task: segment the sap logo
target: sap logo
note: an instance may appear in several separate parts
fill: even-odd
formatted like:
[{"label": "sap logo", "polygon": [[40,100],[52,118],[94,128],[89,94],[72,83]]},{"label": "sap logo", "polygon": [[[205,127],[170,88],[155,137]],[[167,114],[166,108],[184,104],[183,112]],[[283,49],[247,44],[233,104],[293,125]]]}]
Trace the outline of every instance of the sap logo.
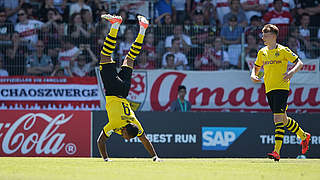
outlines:
[{"label": "sap logo", "polygon": [[214,150],[218,151],[227,150],[230,145],[246,130],[246,127],[202,127],[202,150]]}]

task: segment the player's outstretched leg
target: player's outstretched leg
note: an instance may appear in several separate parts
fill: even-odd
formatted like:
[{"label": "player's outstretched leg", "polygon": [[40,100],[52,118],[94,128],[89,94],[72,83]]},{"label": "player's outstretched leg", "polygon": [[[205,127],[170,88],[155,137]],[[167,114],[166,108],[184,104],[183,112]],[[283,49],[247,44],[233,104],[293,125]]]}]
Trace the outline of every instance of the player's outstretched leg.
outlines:
[{"label": "player's outstretched leg", "polygon": [[279,161],[280,159],[280,151],[282,146],[283,140],[284,135],[285,131],[283,122],[276,122],[275,125],[276,126],[275,129],[275,142],[274,151],[272,153],[268,153],[268,158],[273,159],[276,161]]},{"label": "player's outstretched leg", "polygon": [[287,129],[293,133],[294,133],[302,140],[301,144],[302,148],[302,154],[305,154],[309,148],[309,143],[311,135],[309,133],[305,132],[301,129],[299,125],[293,118],[289,117],[288,118],[288,122],[286,126]]},{"label": "player's outstretched leg", "polygon": [[117,35],[120,25],[122,22],[122,17],[120,16],[114,16],[109,14],[100,15],[102,16],[100,17],[103,18],[107,20],[112,24],[111,27],[110,31],[105,39],[105,41],[103,47],[101,51],[101,54],[105,56],[110,57],[114,50],[116,45],[116,39]]},{"label": "player's outstretched leg", "polygon": [[137,17],[139,21],[140,28],[139,33],[135,41],[131,46],[130,50],[127,56],[127,58],[132,59],[130,60],[135,60],[135,59],[139,54],[142,48],[142,45],[144,38],[146,30],[148,27],[149,23],[147,19],[143,16],[139,15]]}]

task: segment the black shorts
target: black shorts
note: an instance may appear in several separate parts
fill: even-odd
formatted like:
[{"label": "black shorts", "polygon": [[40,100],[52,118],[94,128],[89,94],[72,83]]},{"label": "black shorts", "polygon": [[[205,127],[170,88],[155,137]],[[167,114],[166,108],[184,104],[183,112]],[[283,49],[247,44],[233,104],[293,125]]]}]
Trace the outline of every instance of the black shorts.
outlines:
[{"label": "black shorts", "polygon": [[101,78],[103,82],[105,90],[105,95],[108,96],[120,96],[126,98],[128,95],[130,89],[131,83],[132,69],[128,67],[122,66],[118,74],[115,63],[109,63],[107,64],[100,64],[100,72]]},{"label": "black shorts", "polygon": [[284,114],[286,111],[288,107],[287,105],[287,101],[289,93],[289,91],[287,90],[272,90],[266,94],[268,101],[270,107],[274,115],[275,114]]}]

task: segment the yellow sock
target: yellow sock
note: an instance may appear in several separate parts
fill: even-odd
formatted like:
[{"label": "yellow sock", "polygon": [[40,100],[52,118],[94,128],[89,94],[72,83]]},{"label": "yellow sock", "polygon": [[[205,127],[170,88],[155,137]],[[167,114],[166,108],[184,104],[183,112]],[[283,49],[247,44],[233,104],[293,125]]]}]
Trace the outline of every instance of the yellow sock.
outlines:
[{"label": "yellow sock", "polygon": [[280,153],[280,151],[282,146],[284,134],[285,133],[284,124],[282,122],[278,122],[276,123],[275,124],[276,128],[275,129],[275,142],[274,151],[276,151],[279,155]]},{"label": "yellow sock", "polygon": [[109,35],[113,37],[117,37],[117,34],[119,29],[113,28],[111,27],[109,34]]},{"label": "yellow sock", "polygon": [[293,133],[295,133],[301,140],[305,140],[306,138],[306,133],[301,129],[299,125],[295,120],[290,117],[288,117],[288,124],[286,125],[287,129]]},{"label": "yellow sock", "polygon": [[118,29],[112,28],[111,29],[109,33],[105,39],[105,40],[102,50],[101,49],[101,54],[107,56],[111,56],[111,55],[115,49],[116,43],[116,38],[118,31]]},{"label": "yellow sock", "polygon": [[143,35],[139,33],[135,41],[131,46],[130,50],[127,57],[128,57],[133,60],[135,60],[135,58],[139,55],[142,48],[143,38],[144,40],[144,35]]},{"label": "yellow sock", "polygon": [[135,41],[136,42],[141,43],[142,44],[144,39],[144,35],[143,35],[139,33]]}]

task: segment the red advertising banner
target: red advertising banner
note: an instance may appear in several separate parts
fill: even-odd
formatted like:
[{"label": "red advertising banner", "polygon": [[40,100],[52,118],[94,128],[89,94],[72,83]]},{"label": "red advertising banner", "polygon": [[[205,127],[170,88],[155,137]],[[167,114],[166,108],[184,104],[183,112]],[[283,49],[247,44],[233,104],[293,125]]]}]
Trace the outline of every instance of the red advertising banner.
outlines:
[{"label": "red advertising banner", "polygon": [[13,109],[50,110],[96,110],[100,108],[98,86],[96,77],[48,77],[26,76],[10,76],[8,77],[0,77],[0,109]]},{"label": "red advertising banner", "polygon": [[[178,95],[178,86],[182,84],[186,86],[187,93],[185,97],[192,105],[192,111],[220,111],[227,112],[231,111],[246,112],[257,112],[255,111],[269,112],[270,110],[265,93],[265,88],[263,83],[254,83],[250,81],[250,71],[238,71],[234,70],[226,71],[171,71],[157,70],[149,71],[137,70],[133,72],[131,88],[127,98],[141,111],[168,111],[172,101],[176,100]],[[288,99],[289,112],[320,112],[320,85],[319,81],[320,77],[318,71],[314,72],[299,72],[291,79],[290,92]]]},{"label": "red advertising banner", "polygon": [[91,153],[91,111],[38,111],[14,110],[0,111],[1,118],[0,121],[0,156],[5,156],[44,157],[90,157]]}]

